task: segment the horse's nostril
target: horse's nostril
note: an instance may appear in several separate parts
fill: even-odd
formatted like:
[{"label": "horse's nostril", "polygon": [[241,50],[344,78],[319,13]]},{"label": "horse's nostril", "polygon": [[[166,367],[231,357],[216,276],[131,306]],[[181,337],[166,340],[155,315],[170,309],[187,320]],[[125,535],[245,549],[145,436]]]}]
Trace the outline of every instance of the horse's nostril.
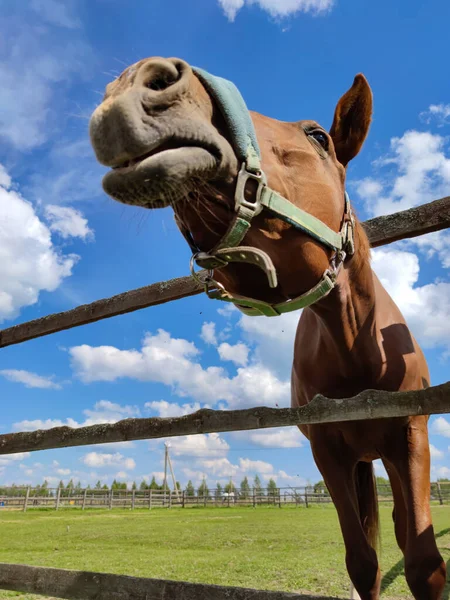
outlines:
[{"label": "horse's nostril", "polygon": [[171,65],[172,69],[159,69],[152,73],[150,75],[145,85],[150,89],[154,91],[163,91],[168,88],[174,84],[180,79],[181,75],[180,70],[173,65]]}]

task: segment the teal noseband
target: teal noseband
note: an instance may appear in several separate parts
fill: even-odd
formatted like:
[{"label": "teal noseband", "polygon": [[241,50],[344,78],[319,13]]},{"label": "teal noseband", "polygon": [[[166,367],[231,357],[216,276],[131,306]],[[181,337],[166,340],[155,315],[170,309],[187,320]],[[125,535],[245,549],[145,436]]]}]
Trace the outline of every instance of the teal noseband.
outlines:
[{"label": "teal noseband", "polygon": [[[205,291],[210,298],[234,303],[244,313],[251,316],[263,315],[276,316],[311,305],[329,294],[336,284],[337,276],[346,256],[354,254],[354,221],[348,195],[344,193],[344,218],[341,230],[336,232],[314,216],[297,207],[268,186],[265,175],[261,167],[261,155],[254,127],[246,103],[236,86],[230,81],[214,76],[199,68],[193,68],[194,72],[220,108],[228,129],[236,155],[242,166],[238,175],[235,194],[235,215],[225,235],[210,252],[195,252],[191,260],[191,274],[205,286]],[[271,304],[251,298],[231,294],[219,283],[212,278],[213,270],[222,268],[233,262],[247,263],[257,266],[265,272],[270,287],[275,288],[278,284],[276,270],[270,257],[264,252],[256,248],[240,245],[251,225],[252,218],[265,209],[335,252],[330,265],[317,285],[299,297],[275,304]],[[253,202],[245,198],[246,185],[249,179],[257,182],[257,189]],[[210,270],[206,280],[200,280],[194,269],[194,261],[200,267]],[[195,251],[192,241],[184,230],[190,247]]]}]

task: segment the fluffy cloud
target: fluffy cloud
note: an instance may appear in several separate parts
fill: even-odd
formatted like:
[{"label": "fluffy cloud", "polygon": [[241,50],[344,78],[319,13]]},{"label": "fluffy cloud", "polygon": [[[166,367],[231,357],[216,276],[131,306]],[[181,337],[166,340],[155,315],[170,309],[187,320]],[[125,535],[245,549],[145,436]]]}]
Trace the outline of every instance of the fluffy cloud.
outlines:
[{"label": "fluffy cloud", "polygon": [[217,340],[215,328],[215,322],[206,322],[203,323],[200,336],[205,343],[209,345],[217,345]]},{"label": "fluffy cloud", "polygon": [[316,14],[323,13],[329,10],[334,5],[334,0],[219,0],[219,2],[229,20],[233,22],[237,14],[245,5],[256,5],[261,9],[267,11],[273,17],[286,17],[300,12]]},{"label": "fluffy cloud", "polygon": [[155,412],[158,416],[163,418],[170,417],[178,417],[193,413],[203,408],[209,408],[209,405],[201,405],[200,403],[186,404],[180,405],[176,403],[172,403],[163,400],[159,401],[146,402],[144,406],[149,412]]},{"label": "fluffy cloud", "polygon": [[436,105],[430,105],[427,111],[422,112],[420,116],[423,121],[428,124],[435,122],[440,127],[450,124],[450,104],[444,104],[443,103]]},{"label": "fluffy cloud", "polygon": [[75,254],[64,255],[54,246],[49,229],[37,216],[32,205],[17,192],[10,188],[11,182],[4,169],[0,173],[0,203],[0,279],[1,283],[0,298],[0,322],[17,316],[21,308],[36,303],[41,291],[55,291],[65,278],[71,275],[73,267],[79,258]]},{"label": "fluffy cloud", "polygon": [[4,455],[0,457],[0,467],[5,467],[13,465],[13,464],[24,460],[28,458],[29,458],[30,454],[29,452],[26,452],[22,453],[18,453],[14,454]]},{"label": "fluffy cloud", "polygon": [[283,428],[276,428],[257,431],[241,432],[236,432],[232,435],[237,439],[246,440],[258,446],[266,448],[287,448],[302,447],[306,439],[297,427],[287,427]]},{"label": "fluffy cloud", "polygon": [[416,285],[419,278],[419,261],[417,255],[410,252],[381,248],[373,251],[373,267],[379,278],[401,310],[414,335],[419,339],[423,346],[428,348],[438,346],[448,347],[450,336],[450,283],[441,282],[420,286]]},{"label": "fluffy cloud", "polygon": [[80,238],[84,240],[92,239],[94,235],[92,230],[89,228],[87,219],[83,216],[81,212],[70,207],[67,207],[55,205],[48,205],[45,209],[45,215],[50,224],[50,230],[61,235],[62,238],[67,239],[71,237]]},{"label": "fluffy cloud", "polygon": [[450,181],[450,159],[446,155],[446,140],[441,136],[426,132],[408,131],[401,137],[391,138],[391,154],[381,158],[374,163],[376,167],[390,167],[390,177],[367,178],[355,183],[358,194],[364,201],[369,212],[375,216],[387,214],[417,206],[446,195]]},{"label": "fluffy cloud", "polygon": [[64,421],[58,419],[34,420],[25,420],[20,422],[14,423],[13,429],[17,431],[33,431],[39,429],[49,429],[55,427],[66,426],[74,428],[91,425],[105,423],[114,423],[123,419],[141,416],[138,407],[129,405],[121,405],[105,400],[101,400],[95,404],[93,409],[86,409],[82,411],[86,418],[83,422],[78,422],[72,418],[68,418]]},{"label": "fluffy cloud", "polygon": [[450,423],[443,417],[437,417],[431,425],[431,432],[435,434],[450,438]]},{"label": "fluffy cloud", "polygon": [[97,468],[119,467],[125,470],[132,470],[137,466],[133,459],[124,457],[121,453],[107,454],[105,453],[89,452],[81,459],[84,464],[90,467]]},{"label": "fluffy cloud", "polygon": [[236,344],[232,345],[225,342],[218,347],[218,352],[221,359],[225,361],[230,361],[240,366],[247,366],[248,360],[249,348],[244,343],[240,342]]},{"label": "fluffy cloud", "polygon": [[[193,457],[217,457],[226,455],[230,448],[229,444],[216,433],[202,434],[185,436],[170,438],[167,442],[170,447],[171,454],[183,458],[184,456]],[[151,442],[151,448],[155,444]]]},{"label": "fluffy cloud", "polygon": [[444,457],[445,453],[434,446],[435,445],[430,444],[430,455],[432,459],[437,460],[438,460]]},{"label": "fluffy cloud", "polygon": [[183,339],[172,338],[168,332],[160,329],[156,335],[148,334],[144,337],[142,350],[122,350],[109,346],[94,347],[86,345],[70,348],[72,367],[80,378],[85,382],[102,381],[113,381],[125,377],[165,384],[172,387],[175,393],[181,396],[191,395],[196,401],[226,401],[229,408],[233,408],[263,404],[272,406],[277,403],[287,405],[289,397],[289,381],[280,381],[267,367],[257,363],[245,368],[239,368],[236,376],[229,378],[223,368],[215,367],[204,368],[195,360],[200,353],[193,343]]},{"label": "fluffy cloud", "polygon": [[71,2],[62,2],[55,0],[31,0],[30,7],[46,22],[63,28],[74,29],[80,27],[81,23],[71,10]]},{"label": "fluffy cloud", "polygon": [[55,389],[62,389],[61,385],[54,382],[52,377],[44,377],[25,370],[5,369],[0,371],[0,375],[10,381],[24,384],[28,388]]}]

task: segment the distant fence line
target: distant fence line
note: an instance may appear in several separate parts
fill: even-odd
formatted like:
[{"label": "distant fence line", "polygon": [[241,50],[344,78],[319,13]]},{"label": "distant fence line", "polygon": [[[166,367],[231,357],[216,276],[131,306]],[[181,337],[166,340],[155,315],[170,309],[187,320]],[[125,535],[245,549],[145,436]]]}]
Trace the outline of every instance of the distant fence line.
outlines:
[{"label": "distant fence line", "polygon": [[[51,488],[16,487],[0,488],[0,510],[23,510],[49,508],[57,510],[63,508],[79,508],[83,510],[91,508],[113,508],[136,509],[209,507],[254,506],[302,506],[307,507],[312,504],[324,504],[332,501],[328,491],[322,487],[307,486],[303,487],[276,488],[267,492],[254,488],[243,491],[238,489],[233,493],[218,493],[214,491],[207,494],[198,493],[193,495],[185,490],[174,491],[148,489],[144,490],[102,489],[81,489]],[[450,482],[432,482],[431,487],[431,501],[442,505],[450,503]],[[392,491],[389,485],[377,485],[379,502],[392,502]]]}]

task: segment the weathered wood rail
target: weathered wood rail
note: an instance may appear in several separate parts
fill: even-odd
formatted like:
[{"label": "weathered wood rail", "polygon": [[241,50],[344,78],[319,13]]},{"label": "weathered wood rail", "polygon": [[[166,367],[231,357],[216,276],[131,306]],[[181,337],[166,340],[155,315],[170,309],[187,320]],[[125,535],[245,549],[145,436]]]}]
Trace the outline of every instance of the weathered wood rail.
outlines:
[{"label": "weathered wood rail", "polygon": [[318,395],[308,405],[298,408],[277,409],[266,407],[261,407],[241,410],[221,411],[202,409],[192,414],[180,417],[132,419],[123,420],[113,424],[101,424],[77,428],[63,427],[27,432],[12,433],[0,435],[0,455],[32,451],[105,443],[170,437],[204,433],[236,431],[319,423],[400,417],[425,414],[443,414],[450,410],[450,382],[422,390],[401,392],[391,392],[376,390],[365,390],[353,398],[339,399],[330,399]]},{"label": "weathered wood rail", "polygon": [[[187,297],[199,294],[204,290],[190,277],[183,277],[157,283],[77,307],[71,310],[54,314],[8,328],[0,332],[0,348],[8,346],[79,326]],[[363,223],[372,246],[376,247],[397,241],[441,230],[450,227],[450,197],[446,197],[412,209],[372,219]]]},{"label": "weathered wood rail", "polygon": [[120,575],[87,572],[0,563],[0,589],[10,590],[74,600],[267,600],[333,600],[333,598],[313,595],[300,595],[284,592],[260,590],[155,579],[150,579]]}]

